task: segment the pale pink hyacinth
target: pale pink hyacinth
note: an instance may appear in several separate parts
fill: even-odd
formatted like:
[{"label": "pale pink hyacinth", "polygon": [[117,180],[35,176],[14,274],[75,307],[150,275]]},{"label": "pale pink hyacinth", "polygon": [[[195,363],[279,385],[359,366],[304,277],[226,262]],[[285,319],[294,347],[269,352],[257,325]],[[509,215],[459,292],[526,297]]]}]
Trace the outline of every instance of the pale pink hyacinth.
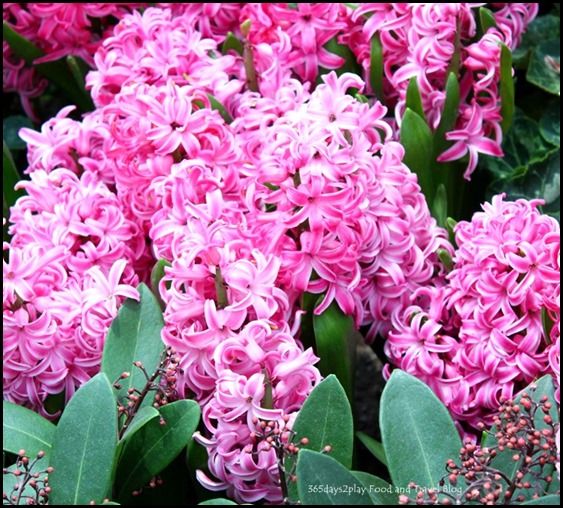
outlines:
[{"label": "pale pink hyacinth", "polygon": [[[560,287],[559,251],[560,247],[559,225],[556,220],[539,212],[540,200],[508,202],[500,195],[483,206],[483,211],[475,214],[470,222],[460,222],[454,231],[459,247],[455,253],[453,270],[447,275],[447,286],[419,290],[413,297],[419,300],[394,321],[394,329],[390,335],[384,349],[393,364],[424,380],[444,402],[456,420],[474,426],[483,421],[489,424],[502,396],[509,398],[536,378],[547,372],[554,376],[559,401],[560,361],[559,357]],[[554,324],[547,335],[543,319],[545,312]]]}]

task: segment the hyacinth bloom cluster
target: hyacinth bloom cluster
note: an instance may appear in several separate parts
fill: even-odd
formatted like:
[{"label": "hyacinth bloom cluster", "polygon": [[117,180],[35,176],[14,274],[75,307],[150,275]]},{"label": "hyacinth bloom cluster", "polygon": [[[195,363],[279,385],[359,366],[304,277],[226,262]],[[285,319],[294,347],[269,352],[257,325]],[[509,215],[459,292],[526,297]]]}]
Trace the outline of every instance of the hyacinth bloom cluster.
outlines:
[{"label": "hyacinth bloom cluster", "polygon": [[460,222],[455,229],[456,241],[459,247],[455,254],[453,270],[447,275],[447,286],[418,290],[418,303],[406,309],[401,319],[397,320],[385,346],[386,353],[396,366],[424,380],[448,407],[455,419],[476,427],[480,421],[488,424],[502,397],[510,398],[534,379],[548,372],[553,375],[557,386],[556,398],[559,402],[560,286],[560,227],[556,220],[537,211],[540,201],[505,202],[502,196],[496,196],[491,203],[483,206],[483,211],[475,214],[471,222]]},{"label": "hyacinth bloom cluster", "polygon": [[[23,129],[21,135],[28,145],[27,194],[11,209],[9,259],[4,265],[4,397],[44,412],[45,396],[65,391],[67,397],[97,371],[108,326],[125,297],[137,298],[136,284],[147,279],[153,264],[161,258],[169,263],[158,289],[165,306],[163,341],[177,351],[183,374],[178,374],[178,395],[193,398],[201,405],[205,432],[197,438],[208,450],[210,477],[200,471],[197,478],[209,489],[224,490],[239,502],[281,501],[276,452],[254,438],[264,420],[287,429],[320,377],[313,351],[302,346],[300,334],[303,294],[318,294],[317,315],[334,304],[367,330],[368,341],[393,331],[387,351],[396,364],[428,382],[461,420],[476,417],[501,381],[516,384],[536,368],[559,365],[558,349],[538,346],[536,353],[521,352],[526,330],[545,306],[553,316],[552,341],[559,343],[559,295],[512,302],[520,325],[507,323],[507,339],[518,346],[510,367],[499,366],[504,377],[483,378],[492,371],[476,344],[462,359],[461,345],[478,326],[491,331],[506,305],[475,320],[460,334],[482,287],[467,292],[480,270],[469,267],[476,253],[456,254],[459,271],[447,276],[437,252],[455,253],[444,230],[436,226],[416,178],[402,161],[404,153],[383,104],[355,95],[367,91],[364,81],[352,73],[319,75],[319,68],[339,68],[344,60],[326,48],[335,37],[357,49],[366,43],[365,30],[379,30],[390,65],[386,72],[388,103],[399,101],[412,72],[423,77],[419,84],[428,118],[436,125],[443,101],[444,62],[458,17],[474,33],[474,11],[463,3],[442,12],[442,4],[365,4],[385,6],[382,11],[398,15],[394,28],[372,27],[378,15],[366,19],[341,4],[162,4],[129,14],[100,3],[97,12],[72,3],[66,15],[53,16],[51,30],[61,30],[68,18],[84,29],[91,17],[120,16],[116,26],[94,45],[81,44],[94,67],[85,80],[97,108],[79,121],[69,118],[72,108],[65,108],[37,131]],[[498,124],[498,57],[465,45],[465,94],[458,127],[451,135],[453,158],[499,148],[489,137]],[[517,39],[534,13],[532,7],[512,8],[495,6],[503,41]],[[394,41],[396,54],[420,43],[418,64],[402,69],[396,82],[390,80],[399,64],[391,50],[396,30],[409,38]],[[222,41],[248,19],[244,54],[220,51]],[[542,273],[535,282],[517,280],[519,297],[551,283]],[[483,126],[487,95],[474,91],[478,80],[490,93],[489,125]],[[445,44],[426,60],[424,45],[436,36]],[[513,210],[496,201],[498,221],[510,220]],[[549,261],[560,267],[554,239],[550,237]],[[257,76],[255,88],[247,75],[249,53]],[[459,370],[462,360],[473,385],[465,387]],[[22,24],[40,23],[26,11],[19,11]],[[224,106],[223,115],[212,108],[214,98]],[[538,215],[533,202],[528,213],[530,223]],[[535,232],[526,242],[539,249]],[[412,63],[409,55],[402,54],[401,67]],[[509,379],[518,367],[526,370]],[[444,13],[443,25],[434,23]]]},{"label": "hyacinth bloom cluster", "polygon": [[[445,86],[449,73],[454,72],[460,80],[461,102],[457,124],[454,130],[446,134],[446,139],[453,142],[452,146],[438,157],[441,162],[457,160],[469,156],[464,178],[469,179],[477,165],[479,154],[502,156],[501,144],[502,140],[501,120],[500,69],[501,42],[513,50],[517,46],[527,26],[538,13],[538,3],[496,3],[492,5],[496,27],[490,28],[476,41],[478,8],[487,4],[478,3],[367,3],[359,5],[352,18],[359,24],[355,31],[350,32],[345,39],[368,74],[371,64],[370,42],[375,36],[381,42],[383,56],[383,99],[395,109],[396,120],[400,123],[405,109],[407,87],[410,79],[415,76],[423,101],[423,107],[430,126],[434,129],[438,127],[446,95]],[[457,58],[460,63],[456,66],[451,65]]]}]

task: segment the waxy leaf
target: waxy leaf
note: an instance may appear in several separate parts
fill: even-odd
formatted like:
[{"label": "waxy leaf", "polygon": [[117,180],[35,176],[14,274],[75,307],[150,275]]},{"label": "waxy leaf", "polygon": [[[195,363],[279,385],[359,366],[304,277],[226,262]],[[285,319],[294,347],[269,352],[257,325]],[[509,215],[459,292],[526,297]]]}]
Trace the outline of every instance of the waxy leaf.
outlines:
[{"label": "waxy leaf", "polygon": [[382,479],[367,473],[359,471],[351,471],[354,476],[361,484],[365,488],[367,493],[370,497],[373,505],[396,505],[398,500],[398,495],[394,487]]},{"label": "waxy leaf", "polygon": [[515,93],[514,80],[512,74],[512,55],[510,49],[505,45],[501,43],[500,81],[501,115],[502,117],[501,126],[504,133],[506,133],[511,126],[514,113],[515,103]]},{"label": "waxy leaf", "polygon": [[27,456],[33,459],[39,451],[45,452],[45,456],[43,460],[47,461],[51,450],[52,441],[55,430],[55,426],[49,421],[37,413],[31,410],[21,406],[7,401],[3,401],[3,450],[17,455],[21,449],[25,450]]},{"label": "waxy leaf", "polygon": [[431,199],[434,195],[434,187],[431,161],[433,152],[433,136],[427,124],[419,115],[409,108],[407,108],[401,122],[400,137],[405,150],[403,161],[418,177],[418,181],[427,199]]},{"label": "waxy leaf", "polygon": [[4,141],[10,150],[22,150],[26,149],[26,144],[19,136],[19,130],[24,127],[33,129],[33,124],[27,116],[19,115],[13,115],[3,119],[3,131]]},{"label": "waxy leaf", "polygon": [[482,6],[479,10],[479,18],[481,33],[484,34],[491,28],[497,28],[497,24],[493,14],[490,10]]},{"label": "waxy leaf", "polygon": [[80,388],[72,398],[66,407],[56,428],[53,440],[50,465],[55,469],[49,476],[49,485],[51,488],[50,505],[87,505],[93,501],[98,504],[108,497],[111,491],[117,441],[117,408],[109,380],[105,374],[100,373]]},{"label": "waxy leaf", "polygon": [[[530,386],[522,391],[527,392],[535,401],[539,401],[542,395],[547,396],[552,406],[550,415],[554,421],[558,421],[557,404],[554,397],[555,390],[551,375],[546,375],[534,383],[536,389],[533,395]],[[523,463],[524,457],[517,461],[513,461],[514,451],[507,448],[499,452],[492,460],[490,466],[501,471],[510,479],[515,481],[516,476]],[[537,411],[534,417],[535,429],[541,430],[550,427],[543,421],[544,413],[541,411]],[[516,489],[513,494],[514,499],[521,495],[530,501],[535,489]],[[495,436],[497,432],[496,426],[493,426],[486,439],[483,445],[491,446],[496,444]],[[522,484],[528,481],[535,485],[536,479],[532,473],[521,479]],[[552,473],[554,469],[553,465],[550,465],[551,472],[546,467],[543,472],[545,475]],[[546,490],[548,486],[545,481],[542,481],[542,487]],[[513,398],[517,403],[520,397],[516,396]],[[539,466],[535,468],[537,474],[540,471]]]},{"label": "waxy leaf", "polygon": [[380,426],[389,472],[395,486],[406,488],[412,481],[422,488],[437,488],[440,480],[444,474],[447,460],[457,458],[462,444],[459,434],[447,409],[427,385],[418,379],[400,370],[394,370],[384,389],[381,401]]},{"label": "waxy leaf", "polygon": [[332,457],[319,453],[304,449],[299,452],[297,462],[297,486],[300,500],[302,505],[372,505],[373,503],[370,496],[360,480],[355,477],[352,473]]},{"label": "waxy leaf", "polygon": [[[149,376],[154,373],[159,363],[164,347],[161,337],[161,330],[164,325],[161,308],[154,295],[145,284],[140,284],[138,288],[140,296],[140,302],[130,299],[124,301],[117,316],[112,323],[106,341],[102,358],[102,370],[108,377],[112,383],[118,380],[122,388],[116,391],[119,397],[125,397],[129,388],[133,387],[141,391],[146,384],[146,378],[142,371],[133,365],[137,361],[141,362]],[[153,397],[147,396],[142,405],[152,405]],[[119,379],[123,372],[129,372],[130,376],[125,379]]]},{"label": "waxy leaf", "polygon": [[560,148],[560,100],[558,97],[549,108],[545,112],[540,121],[540,130],[541,134],[546,141]]},{"label": "waxy leaf", "polygon": [[406,107],[409,108],[416,113],[426,122],[426,118],[418,85],[416,75],[410,78],[406,94]]},{"label": "waxy leaf", "polygon": [[[350,401],[353,401],[353,390],[355,355],[356,349],[353,318],[344,314],[334,300],[329,307],[320,315],[313,315],[313,324],[316,346],[315,351],[320,360],[317,366],[323,375],[335,374],[342,385]],[[321,296],[317,304],[325,297]]]},{"label": "waxy leaf", "polygon": [[519,505],[547,505],[560,506],[560,495],[549,495],[538,498],[521,503]]},{"label": "waxy leaf", "polygon": [[526,77],[529,82],[534,84],[543,90],[555,95],[560,95],[560,73],[557,69],[560,62],[560,40],[550,40],[543,42],[533,51]]},{"label": "waxy leaf", "polygon": [[232,500],[221,498],[217,498],[205,501],[198,503],[198,505],[236,505],[238,504],[232,501]]},{"label": "waxy leaf", "polygon": [[382,464],[387,465],[387,460],[385,455],[385,451],[382,443],[378,441],[366,434],[359,431],[355,433],[357,437],[373,456],[379,460]]},{"label": "waxy leaf", "polygon": [[118,453],[120,453],[124,445],[136,432],[150,421],[158,418],[160,421],[160,414],[157,409],[152,406],[145,406],[140,409],[135,415],[130,424],[125,431],[122,438],[118,444]]},{"label": "waxy leaf", "polygon": [[199,422],[201,412],[198,404],[192,400],[179,400],[161,407],[159,412],[162,419],[152,419],[134,432],[124,445],[122,455],[117,469],[116,482],[118,486],[118,499],[125,504],[131,500],[133,491],[138,490],[148,483],[152,477],[160,473],[181,451],[189,442]]},{"label": "waxy leaf", "polygon": [[[354,440],[352,411],[345,392],[335,375],[329,375],[313,389],[300,410],[292,428],[296,435],[293,442],[301,448],[320,452],[327,446],[332,447],[329,455],[349,469],[352,464],[353,440]],[[290,496],[293,500],[298,493],[294,483],[290,483],[289,488]],[[286,469],[290,471],[295,460],[291,457],[286,460]],[[308,439],[307,444],[300,444],[303,437]]]},{"label": "waxy leaf", "polygon": [[375,33],[371,40],[370,51],[370,61],[369,80],[371,88],[377,99],[383,104],[385,104],[385,98],[383,84],[384,69],[383,62],[383,47],[378,33]]}]

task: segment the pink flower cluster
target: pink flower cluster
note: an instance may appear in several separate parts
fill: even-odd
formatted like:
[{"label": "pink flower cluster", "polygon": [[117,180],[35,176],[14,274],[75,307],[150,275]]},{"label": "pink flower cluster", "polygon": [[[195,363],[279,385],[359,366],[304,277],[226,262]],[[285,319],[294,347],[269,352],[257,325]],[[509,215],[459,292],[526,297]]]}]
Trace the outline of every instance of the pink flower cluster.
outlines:
[{"label": "pink flower cluster", "polygon": [[125,297],[138,298],[136,287],[139,280],[132,267],[135,255],[130,246],[135,244],[136,227],[124,217],[117,197],[94,173],[86,172],[79,177],[71,171],[60,167],[48,172],[39,168],[31,174],[31,180],[20,184],[27,192],[11,210],[11,244],[4,243],[4,250],[8,250],[8,260],[3,262],[3,398],[29,406],[46,415],[45,401],[47,396],[63,393],[67,402],[78,387],[99,371],[103,346],[107,332],[121,302]]},{"label": "pink flower cluster", "polygon": [[[415,76],[422,97],[424,111],[432,129],[438,128],[445,99],[445,85],[450,72],[454,72],[459,78],[461,90],[461,102],[457,124],[454,130],[446,134],[446,139],[454,142],[437,160],[444,162],[461,159],[469,155],[465,177],[469,179],[477,164],[479,154],[502,156],[501,144],[502,140],[500,106],[500,44],[504,42],[511,50],[516,47],[527,26],[538,13],[538,3],[492,4],[497,28],[491,28],[475,43],[477,10],[484,3],[361,3],[352,18],[360,25],[345,38],[368,75],[371,63],[370,43],[373,37],[379,37],[383,50],[384,97],[378,98],[395,108],[395,115],[399,125],[405,109],[407,87],[410,79]],[[456,67],[452,66],[457,57],[460,64]]]},{"label": "pink flower cluster", "polygon": [[[475,426],[482,421],[489,424],[502,396],[510,398],[534,379],[547,372],[552,373],[558,388],[560,372],[559,346],[560,342],[560,227],[556,220],[539,212],[537,208],[541,201],[504,202],[503,196],[496,196],[491,203],[483,205],[483,211],[475,214],[471,222],[459,222],[455,231],[458,248],[453,259],[454,267],[447,277],[447,286],[424,288],[415,293],[416,304],[406,309],[400,318],[395,320],[395,330],[391,332],[385,346],[385,351],[393,364],[425,381],[447,406],[456,420]],[[559,387],[556,397],[559,402]]]}]

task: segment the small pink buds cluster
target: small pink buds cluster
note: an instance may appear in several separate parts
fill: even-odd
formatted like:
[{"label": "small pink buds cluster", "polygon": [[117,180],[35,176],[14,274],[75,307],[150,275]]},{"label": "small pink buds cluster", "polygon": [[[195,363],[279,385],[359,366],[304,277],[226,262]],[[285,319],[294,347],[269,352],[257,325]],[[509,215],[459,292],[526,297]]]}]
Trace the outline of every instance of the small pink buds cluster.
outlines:
[{"label": "small pink buds cluster", "polygon": [[[149,373],[141,361],[136,361],[133,365],[142,372],[146,379],[146,383],[142,388],[130,387],[127,392],[118,402],[118,412],[121,425],[119,436],[120,438],[124,435],[132,420],[140,408],[145,399],[155,391],[153,407],[158,408],[178,399],[177,384],[177,375],[183,373],[179,366],[179,359],[173,349],[167,347],[163,352],[159,363],[154,372]],[[113,383],[113,387],[120,391],[123,387],[121,381],[130,377],[130,372],[123,372],[117,380]],[[165,420],[161,417],[160,424],[165,425]]]},{"label": "small pink buds cluster", "polygon": [[[432,491],[419,490],[415,498],[404,495],[399,498],[400,504],[432,504],[455,505],[476,503],[485,505],[508,504],[512,501],[519,503],[546,495],[546,488],[552,481],[557,458],[556,434],[558,426],[552,419],[553,408],[547,397],[535,393],[533,386],[530,393],[524,392],[513,400],[504,399],[494,419],[494,432],[491,436],[497,443],[480,447],[468,439],[461,448],[458,462],[450,458],[446,465],[447,473],[440,482],[440,487]],[[501,454],[509,454],[514,462],[513,474],[507,473],[506,468],[499,470],[496,466],[500,461],[495,459]],[[485,425],[478,426],[484,431]]]},{"label": "small pink buds cluster", "polygon": [[9,468],[3,468],[4,484],[6,487],[8,481],[6,475],[13,476],[16,482],[13,486],[11,492],[3,491],[3,505],[47,505],[51,489],[48,484],[48,475],[53,472],[53,467],[48,467],[42,471],[37,465],[46,454],[42,450],[37,453],[36,457],[32,459],[28,457],[25,450],[20,450],[17,457],[15,465]]}]

